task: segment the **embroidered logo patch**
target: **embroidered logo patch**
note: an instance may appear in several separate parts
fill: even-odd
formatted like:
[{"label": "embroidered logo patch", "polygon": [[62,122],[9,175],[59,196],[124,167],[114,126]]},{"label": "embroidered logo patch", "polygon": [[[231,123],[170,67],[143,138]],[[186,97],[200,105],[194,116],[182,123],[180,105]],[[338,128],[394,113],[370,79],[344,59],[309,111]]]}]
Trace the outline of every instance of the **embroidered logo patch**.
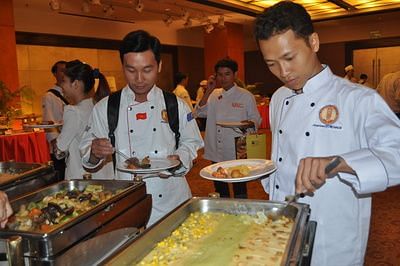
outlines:
[{"label": "embroidered logo patch", "polygon": [[327,106],[322,107],[319,113],[319,118],[322,123],[326,125],[328,125],[332,124],[336,122],[339,116],[339,113],[337,107],[333,105],[327,105]]},{"label": "embroidered logo patch", "polygon": [[168,123],[168,115],[166,110],[165,109],[161,111],[161,117],[164,122]]},{"label": "embroidered logo patch", "polygon": [[191,112],[187,114],[187,120],[188,122],[194,119],[194,117],[193,112]]}]

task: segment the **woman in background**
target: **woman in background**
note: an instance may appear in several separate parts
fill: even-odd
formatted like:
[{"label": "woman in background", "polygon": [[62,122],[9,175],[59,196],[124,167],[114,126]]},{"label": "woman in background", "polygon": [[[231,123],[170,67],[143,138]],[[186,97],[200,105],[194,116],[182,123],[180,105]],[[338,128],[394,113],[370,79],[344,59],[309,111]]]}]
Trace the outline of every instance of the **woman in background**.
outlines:
[{"label": "woman in background", "polygon": [[[59,158],[66,157],[66,171],[65,175],[66,179],[82,179],[83,174],[87,173],[83,167],[81,161],[81,156],[79,150],[79,146],[82,136],[88,124],[89,117],[91,114],[94,104],[106,96],[110,94],[110,89],[107,81],[104,76],[98,69],[94,69],[89,65],[78,60],[67,62],[63,80],[61,84],[65,97],[69,100],[70,104],[65,107],[63,118],[63,127],[61,133],[55,141],[55,153]],[[109,179],[113,179],[113,171],[110,167],[94,173],[94,178]],[[93,90],[95,79],[99,79],[98,87],[94,94]]]}]

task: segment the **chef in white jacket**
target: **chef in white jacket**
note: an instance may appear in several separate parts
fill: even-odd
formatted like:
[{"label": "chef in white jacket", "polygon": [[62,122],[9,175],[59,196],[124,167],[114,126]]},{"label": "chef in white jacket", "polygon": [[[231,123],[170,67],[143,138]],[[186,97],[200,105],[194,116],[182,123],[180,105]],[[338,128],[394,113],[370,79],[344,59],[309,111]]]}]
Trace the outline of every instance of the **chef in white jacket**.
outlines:
[{"label": "chef in white jacket", "polygon": [[[195,120],[189,108],[184,101],[178,98],[179,124],[180,137],[178,149],[175,148],[175,136],[169,125],[162,90],[155,85],[158,74],[161,70],[160,48],[161,44],[157,38],[142,30],[138,30],[130,33],[123,39],[120,50],[120,56],[122,61],[124,74],[128,84],[122,91],[119,112],[118,125],[115,131],[115,149],[129,156],[140,158],[147,156],[159,158],[171,158],[180,160],[183,171],[189,171],[192,166],[192,162],[197,156],[197,150],[203,146],[203,142]],[[81,151],[83,155],[83,164],[87,167],[95,167],[105,158],[115,152],[108,138],[108,129],[107,114],[108,96],[95,105],[88,126],[81,143]],[[148,226],[154,223],[176,207],[191,197],[191,193],[185,177],[176,177],[162,178],[156,177],[145,179],[147,191],[152,195],[153,204],[151,215]],[[132,174],[116,171],[116,179],[132,180]],[[117,154],[116,159],[116,166],[121,165],[125,159]]]},{"label": "chef in white jacket", "polygon": [[[272,175],[261,182],[272,200],[284,200],[285,196],[303,192],[307,195],[298,201],[311,205],[311,220],[317,221],[316,239],[312,256],[312,265],[330,265],[334,266],[363,265],[368,236],[371,211],[371,193],[385,190],[389,186],[400,184],[400,124],[395,115],[379,95],[374,91],[334,75],[328,66],[321,64],[316,54],[319,48],[319,37],[314,31],[310,17],[301,5],[288,1],[278,3],[262,13],[256,20],[256,37],[265,61],[270,71],[283,82],[284,86],[278,89],[273,96],[270,105],[270,118],[273,137],[272,150],[272,158],[275,162],[278,170]],[[324,168],[331,163],[336,166],[327,175]]]}]

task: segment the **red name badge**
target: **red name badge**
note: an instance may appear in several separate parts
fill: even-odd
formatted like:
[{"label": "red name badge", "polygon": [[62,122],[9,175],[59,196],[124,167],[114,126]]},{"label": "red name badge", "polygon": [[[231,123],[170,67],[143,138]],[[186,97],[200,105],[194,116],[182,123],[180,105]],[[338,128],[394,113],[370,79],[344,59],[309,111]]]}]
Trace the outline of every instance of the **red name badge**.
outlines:
[{"label": "red name badge", "polygon": [[136,116],[136,120],[146,120],[147,118],[147,113],[137,113]]}]

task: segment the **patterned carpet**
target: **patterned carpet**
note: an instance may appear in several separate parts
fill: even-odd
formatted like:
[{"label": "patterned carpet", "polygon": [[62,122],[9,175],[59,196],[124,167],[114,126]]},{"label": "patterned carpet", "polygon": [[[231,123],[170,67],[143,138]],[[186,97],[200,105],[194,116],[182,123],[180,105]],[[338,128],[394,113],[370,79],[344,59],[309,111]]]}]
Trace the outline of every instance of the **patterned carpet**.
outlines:
[{"label": "patterned carpet", "polygon": [[[373,205],[370,234],[365,262],[365,266],[396,266],[400,265],[400,187],[394,187],[383,192],[374,194],[373,199]],[[208,196],[209,193],[214,191],[213,182],[201,178],[198,174],[202,168],[210,164],[209,161],[202,159],[202,151],[199,151],[199,157],[194,166],[187,176],[188,181],[192,191],[193,196]],[[268,199],[268,195],[264,191],[259,181],[252,181],[248,183],[248,195],[250,199]]]}]

